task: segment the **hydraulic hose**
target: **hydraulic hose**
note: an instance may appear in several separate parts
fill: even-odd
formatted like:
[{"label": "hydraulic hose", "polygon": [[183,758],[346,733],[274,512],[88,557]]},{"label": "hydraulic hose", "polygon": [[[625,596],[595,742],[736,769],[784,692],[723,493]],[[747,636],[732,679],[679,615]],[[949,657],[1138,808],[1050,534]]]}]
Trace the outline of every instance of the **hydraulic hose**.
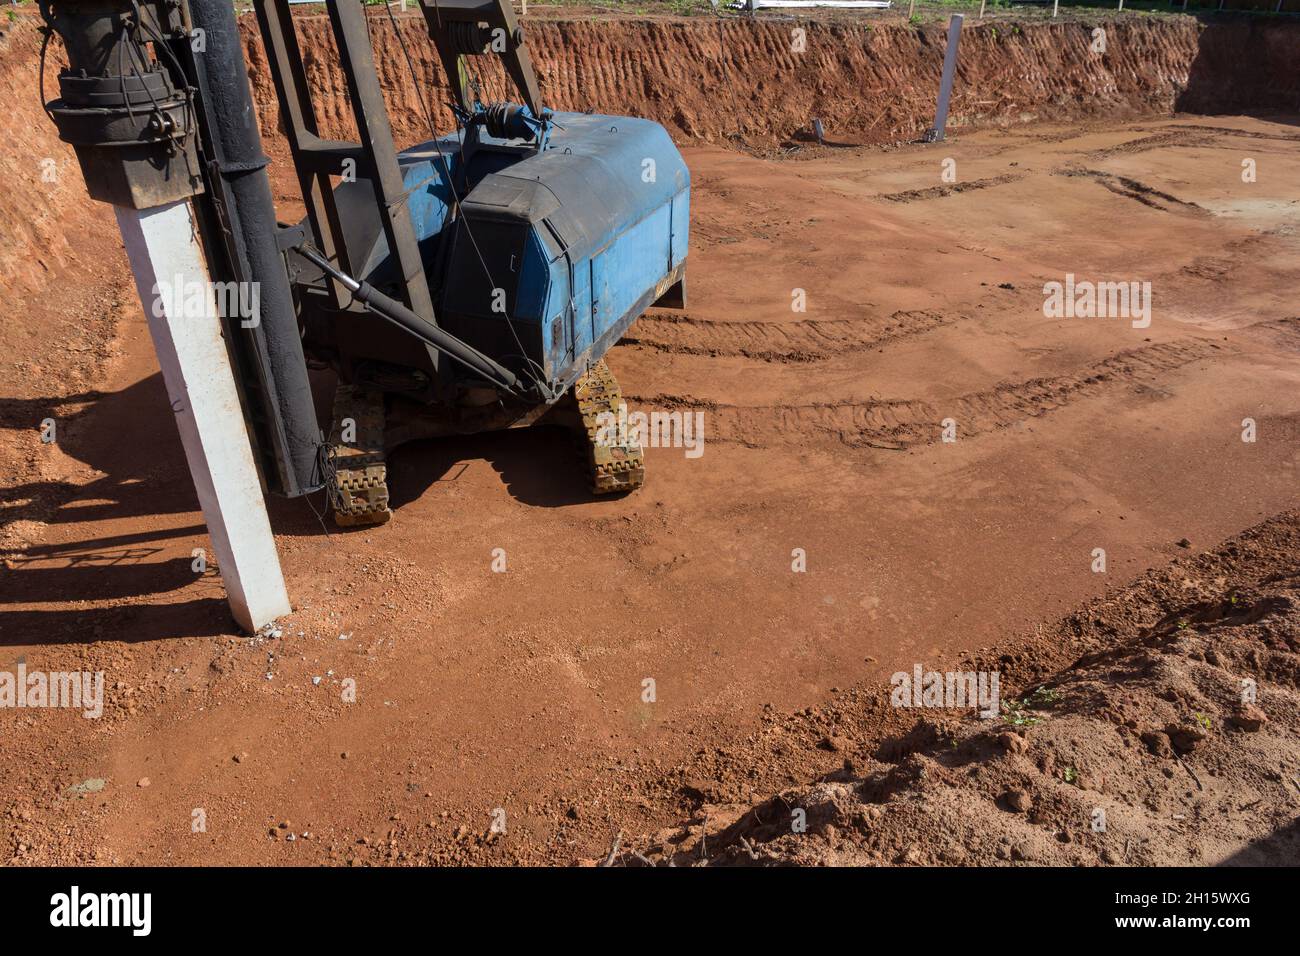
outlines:
[{"label": "hydraulic hose", "polygon": [[297,251],[316,266],[348,288],[354,297],[374,313],[398,326],[512,395],[521,398],[527,397],[527,390],[521,387],[518,377],[507,368],[466,343],[426,320],[400,302],[386,295],[366,282],[347,275],[332,264],[314,248],[305,244],[297,246]]},{"label": "hydraulic hose", "polygon": [[[300,495],[323,487],[317,459],[323,436],[316,415],[287,272],[274,237],[277,229],[273,200],[238,26],[230,0],[190,0],[189,7],[195,28],[204,31],[207,52],[197,56],[205,65],[208,100],[202,104],[216,139],[216,155],[221,158],[217,173],[227,186],[230,200],[221,218],[228,222],[241,268],[239,278],[258,283],[261,323],[247,334],[256,341],[271,373],[262,385],[269,401],[276,406],[284,435],[277,456],[286,495]],[[214,206],[214,200],[200,195],[195,201]]]}]

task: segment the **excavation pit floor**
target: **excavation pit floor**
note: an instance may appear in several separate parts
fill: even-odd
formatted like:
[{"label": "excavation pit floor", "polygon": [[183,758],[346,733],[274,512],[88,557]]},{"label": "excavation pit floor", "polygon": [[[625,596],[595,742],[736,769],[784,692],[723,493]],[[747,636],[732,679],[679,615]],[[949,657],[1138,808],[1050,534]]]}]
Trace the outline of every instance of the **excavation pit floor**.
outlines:
[{"label": "excavation pit floor", "polygon": [[[101,719],[53,711],[6,712],[0,807],[12,863],[568,862],[602,856],[615,832],[651,833],[680,816],[679,767],[747,740],[774,714],[797,713],[849,688],[888,697],[890,675],[1015,641],[1087,601],[1295,506],[1300,453],[1300,326],[1293,294],[1300,276],[1300,128],[1294,118],[1180,117],[1115,124],[1013,127],[895,148],[808,145],[777,159],[715,146],[683,149],[693,176],[688,308],[647,313],[608,357],[633,410],[703,413],[704,454],[651,448],[646,488],[622,499],[592,500],[564,433],[541,429],[426,442],[400,448],[389,462],[395,518],[380,529],[336,530],[320,520],[321,501],[273,501],[270,510],[296,611],[269,640],[234,633],[215,572],[195,573],[193,553],[207,542],[148,336],[112,238],[74,250],[99,257],[111,291],[73,290],[43,309],[121,310],[99,365],[49,388],[63,437],[34,451],[38,476],[6,492],[12,502],[45,502],[8,525],[0,668],[104,671],[107,697]],[[1046,317],[1047,283],[1134,282],[1141,291],[1121,317]],[[824,771],[839,758],[820,749],[754,765],[738,794],[756,799]],[[287,206],[291,180],[281,168],[275,182]],[[61,374],[53,360],[28,380]]]}]

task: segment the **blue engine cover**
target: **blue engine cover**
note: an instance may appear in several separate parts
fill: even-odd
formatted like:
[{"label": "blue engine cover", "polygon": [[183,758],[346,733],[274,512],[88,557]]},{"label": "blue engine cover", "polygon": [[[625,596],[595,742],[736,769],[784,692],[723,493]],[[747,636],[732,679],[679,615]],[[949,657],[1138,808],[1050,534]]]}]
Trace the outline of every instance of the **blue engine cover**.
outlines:
[{"label": "blue engine cover", "polygon": [[[484,133],[471,149],[453,135],[405,150],[399,156],[411,215],[435,299],[439,324],[493,358],[564,387],[608,350],[644,310],[684,278],[689,226],[689,170],[664,128],[644,119],[560,112],[544,152],[522,142],[494,139]],[[340,185],[336,194],[352,248],[370,248],[361,274],[380,288],[396,277],[367,182]],[[347,348],[391,362],[400,361],[400,346],[381,339],[352,337]],[[452,213],[448,177],[470,184],[459,221]],[[447,371],[463,374],[454,364]]]},{"label": "blue engine cover", "polygon": [[520,351],[506,324],[508,315],[520,340],[550,381],[567,384],[609,349],[644,310],[683,278],[689,231],[689,171],[666,131],[656,123],[640,119],[571,113],[558,115],[549,148],[483,177],[462,202],[463,218],[452,230],[440,320],[449,330],[495,357]]}]

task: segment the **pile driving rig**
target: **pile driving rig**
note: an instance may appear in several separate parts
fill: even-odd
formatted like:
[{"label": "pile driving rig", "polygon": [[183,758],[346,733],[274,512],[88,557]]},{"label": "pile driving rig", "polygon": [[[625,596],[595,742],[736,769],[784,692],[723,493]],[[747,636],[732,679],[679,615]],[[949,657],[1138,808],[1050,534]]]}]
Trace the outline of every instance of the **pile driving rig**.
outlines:
[{"label": "pile driving rig", "polygon": [[[256,462],[266,491],[293,497],[326,488],[340,524],[374,524],[389,520],[386,455],[404,440],[549,423],[568,424],[581,440],[595,493],[630,491],[644,480],[643,451],[634,436],[620,444],[597,440],[597,417],[622,399],[602,357],[650,305],[684,307],[690,174],[664,128],[645,119],[552,111],[542,103],[525,37],[507,0],[420,0],[429,36],[450,88],[456,131],[397,152],[360,0],[328,0],[326,6],[356,128],[356,142],[322,138],[287,0],[254,0],[257,18],[307,216],[300,224],[277,223],[240,38],[230,0],[45,0],[46,36],[60,35],[70,58],[49,111],[64,140],[74,145],[92,197],[137,211],[188,199],[212,280],[257,284],[260,313],[255,323],[235,314],[220,317]],[[473,63],[498,55],[523,102],[483,103]],[[315,417],[307,363],[329,365],[339,376],[328,439]],[[398,39],[431,129],[433,118],[400,32]]]}]

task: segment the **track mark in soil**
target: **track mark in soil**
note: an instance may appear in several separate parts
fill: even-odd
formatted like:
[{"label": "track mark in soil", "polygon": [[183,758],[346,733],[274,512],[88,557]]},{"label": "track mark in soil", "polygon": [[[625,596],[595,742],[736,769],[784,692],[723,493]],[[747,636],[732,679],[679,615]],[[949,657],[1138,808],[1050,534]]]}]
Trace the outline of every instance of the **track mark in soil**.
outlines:
[{"label": "track mark in soil", "polygon": [[1231,136],[1254,139],[1287,142],[1300,142],[1300,135],[1284,134],[1250,130],[1244,130],[1207,125],[1200,125],[1188,124],[1176,128],[1189,130],[1216,135]]},{"label": "track mark in soil", "polygon": [[1249,325],[1242,331],[1255,335],[1276,347],[1289,351],[1300,352],[1300,316],[1270,320],[1266,320]]},{"label": "track mark in soil", "polygon": [[1200,256],[1178,270],[1178,276],[1218,283],[1228,280],[1240,266],[1245,258],[1255,253],[1263,240],[1261,235],[1256,234],[1232,240],[1222,246],[1221,254]]},{"label": "track mark in soil", "polygon": [[[1093,179],[1115,194],[1129,198],[1149,207],[1163,211],[1185,211],[1203,214],[1209,214],[1202,207],[1155,189],[1137,180],[1122,176],[1097,170],[1082,168],[1067,168],[1054,171],[1055,175],[1073,178],[1084,178]],[[1174,209],[1162,204],[1161,201],[1172,205]]]},{"label": "track mark in soil", "polygon": [[743,321],[729,322],[695,319],[688,315],[653,313],[640,318],[620,344],[636,344],[667,353],[744,357],[779,362],[819,361],[836,355],[869,349],[903,338],[926,333],[954,322],[960,317],[929,310],[895,312],[889,316],[871,316],[858,319],[812,320],[792,322]]},{"label": "track mark in soil", "polygon": [[1188,127],[1177,127],[1163,132],[1088,152],[1087,157],[1094,159],[1103,159],[1118,155],[1130,155],[1156,149],[1171,147],[1192,147],[1210,145],[1213,138],[1204,134],[1204,130],[1194,130]]},{"label": "track mark in soil", "polygon": [[1021,148],[1027,145],[1056,144],[1084,138],[1093,135],[1100,129],[1106,128],[1099,124],[1080,119],[1067,129],[1046,131],[1032,127],[1021,126],[1013,127],[1000,127],[990,130],[990,135],[1005,140],[1009,139],[1013,141],[1007,148],[1000,148],[997,152],[1005,152],[1008,148],[1012,149]]},{"label": "track mark in soil", "polygon": [[687,396],[660,395],[652,397],[629,396],[629,402],[665,408],[707,411],[706,431],[708,440],[735,443],[754,448],[782,445],[801,445],[820,437],[850,446],[899,450],[940,440],[944,418],[955,420],[958,438],[966,438],[1024,424],[1061,407],[1120,388],[1144,385],[1166,373],[1220,351],[1220,346],[1205,341],[1189,340],[1123,351],[1070,374],[1004,384],[944,401],[878,400],[800,405],[736,406],[700,400]]},{"label": "track mark in soil", "polygon": [[878,194],[875,198],[894,202],[905,203],[941,198],[956,194],[993,187],[1019,181],[1024,178],[1025,174],[1005,174],[1000,176],[926,188],[886,194]]}]

